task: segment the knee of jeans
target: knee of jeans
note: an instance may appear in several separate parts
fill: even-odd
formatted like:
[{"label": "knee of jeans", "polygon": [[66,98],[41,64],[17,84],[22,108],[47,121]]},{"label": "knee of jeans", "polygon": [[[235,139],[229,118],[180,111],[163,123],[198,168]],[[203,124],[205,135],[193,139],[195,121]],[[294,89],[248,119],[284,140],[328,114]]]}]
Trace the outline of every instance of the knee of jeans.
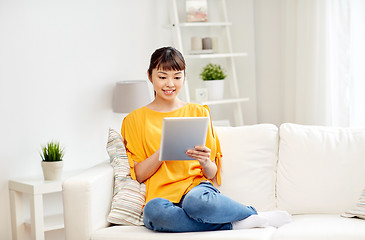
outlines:
[{"label": "knee of jeans", "polygon": [[185,211],[189,215],[194,215],[195,213],[209,211],[214,211],[215,206],[216,207],[214,203],[213,198],[215,198],[217,193],[216,192],[208,191],[202,191],[201,193],[197,194],[187,194],[183,202],[182,206]]},{"label": "knee of jeans", "polygon": [[143,218],[145,223],[147,222],[154,223],[158,221],[159,222],[163,221],[166,215],[168,218],[169,212],[170,211],[166,211],[169,207],[173,206],[173,203],[166,199],[160,198],[156,198],[151,200],[150,200],[145,206],[143,210]]},{"label": "knee of jeans", "polygon": [[161,210],[161,206],[165,199],[160,198],[156,198],[151,200],[145,205],[145,206],[143,210],[143,215],[144,219],[149,219],[147,220],[152,221],[161,215],[160,208]]}]

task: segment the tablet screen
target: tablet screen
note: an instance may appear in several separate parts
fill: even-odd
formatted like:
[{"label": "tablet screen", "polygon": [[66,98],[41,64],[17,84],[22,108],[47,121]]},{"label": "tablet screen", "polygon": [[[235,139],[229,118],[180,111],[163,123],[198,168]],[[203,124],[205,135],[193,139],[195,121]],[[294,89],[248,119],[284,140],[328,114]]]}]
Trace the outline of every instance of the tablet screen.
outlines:
[{"label": "tablet screen", "polygon": [[209,121],[209,117],[173,117],[169,118],[164,118],[163,123],[160,150],[160,154],[159,161],[180,160],[194,160],[185,154],[186,150],[191,149],[198,145],[205,145]]}]

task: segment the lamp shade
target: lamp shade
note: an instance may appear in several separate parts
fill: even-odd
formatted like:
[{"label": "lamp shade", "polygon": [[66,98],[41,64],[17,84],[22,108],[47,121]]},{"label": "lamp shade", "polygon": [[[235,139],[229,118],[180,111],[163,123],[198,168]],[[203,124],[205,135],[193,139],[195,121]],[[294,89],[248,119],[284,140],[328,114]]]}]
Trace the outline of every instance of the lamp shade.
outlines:
[{"label": "lamp shade", "polygon": [[135,109],[139,108],[146,105],[150,102],[150,95],[148,89],[147,81],[142,81],[136,81],[121,81],[117,82],[114,90],[113,99],[113,111],[119,113],[129,113]]}]

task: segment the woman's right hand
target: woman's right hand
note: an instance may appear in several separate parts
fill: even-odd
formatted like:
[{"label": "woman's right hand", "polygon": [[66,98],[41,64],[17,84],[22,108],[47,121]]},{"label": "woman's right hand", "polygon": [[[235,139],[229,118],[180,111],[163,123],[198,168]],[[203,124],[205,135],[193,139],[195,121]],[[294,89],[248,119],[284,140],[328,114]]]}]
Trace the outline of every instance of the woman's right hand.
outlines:
[{"label": "woman's right hand", "polygon": [[142,183],[152,176],[158,169],[161,165],[163,161],[159,161],[160,148],[149,157],[141,162],[134,162],[134,169],[136,177],[136,180],[140,183]]}]

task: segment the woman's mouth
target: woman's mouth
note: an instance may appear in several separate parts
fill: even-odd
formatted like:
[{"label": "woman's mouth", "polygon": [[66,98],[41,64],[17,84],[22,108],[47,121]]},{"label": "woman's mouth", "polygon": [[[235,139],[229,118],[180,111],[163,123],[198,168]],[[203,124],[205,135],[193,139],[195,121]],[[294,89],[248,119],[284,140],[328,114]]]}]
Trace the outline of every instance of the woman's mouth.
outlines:
[{"label": "woman's mouth", "polygon": [[164,90],[162,91],[166,94],[164,95],[171,95],[176,91],[174,90]]}]

